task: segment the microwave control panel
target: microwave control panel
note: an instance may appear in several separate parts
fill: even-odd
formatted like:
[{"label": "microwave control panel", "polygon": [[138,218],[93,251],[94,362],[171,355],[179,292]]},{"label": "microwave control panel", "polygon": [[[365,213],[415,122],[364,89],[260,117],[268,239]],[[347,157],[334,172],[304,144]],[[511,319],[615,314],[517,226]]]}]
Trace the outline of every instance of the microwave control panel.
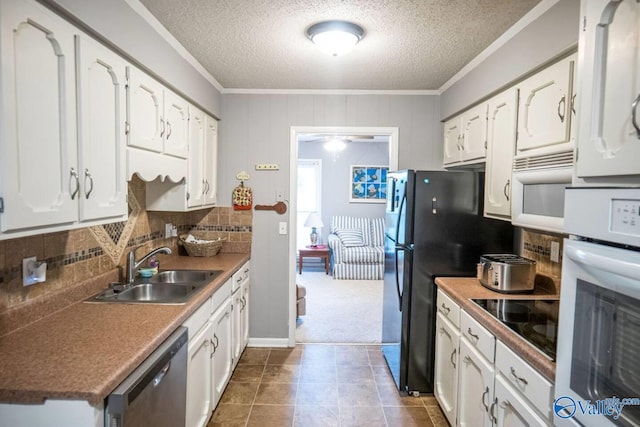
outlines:
[{"label": "microwave control panel", "polygon": [[624,234],[636,235],[640,236],[640,200],[636,200],[612,199],[611,223],[610,226],[611,231]]}]

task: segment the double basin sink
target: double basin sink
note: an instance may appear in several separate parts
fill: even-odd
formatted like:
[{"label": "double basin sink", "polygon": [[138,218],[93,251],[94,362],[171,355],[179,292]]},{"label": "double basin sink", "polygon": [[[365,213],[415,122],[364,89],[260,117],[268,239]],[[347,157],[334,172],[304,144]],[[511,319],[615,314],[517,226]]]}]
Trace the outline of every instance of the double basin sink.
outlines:
[{"label": "double basin sink", "polygon": [[177,304],[185,303],[200,290],[210,283],[224,271],[222,270],[166,270],[148,278],[137,278],[130,284],[111,284],[109,288],[85,300],[89,302],[134,303]]}]

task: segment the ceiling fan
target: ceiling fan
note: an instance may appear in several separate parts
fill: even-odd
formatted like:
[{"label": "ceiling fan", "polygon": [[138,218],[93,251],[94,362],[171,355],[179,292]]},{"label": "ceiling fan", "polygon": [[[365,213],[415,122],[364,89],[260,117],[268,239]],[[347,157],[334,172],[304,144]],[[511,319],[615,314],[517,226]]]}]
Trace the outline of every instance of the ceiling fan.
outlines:
[{"label": "ceiling fan", "polygon": [[309,134],[300,138],[304,142],[327,142],[333,140],[339,140],[345,143],[351,142],[355,140],[373,140],[375,137],[372,135],[350,135],[328,134]]}]

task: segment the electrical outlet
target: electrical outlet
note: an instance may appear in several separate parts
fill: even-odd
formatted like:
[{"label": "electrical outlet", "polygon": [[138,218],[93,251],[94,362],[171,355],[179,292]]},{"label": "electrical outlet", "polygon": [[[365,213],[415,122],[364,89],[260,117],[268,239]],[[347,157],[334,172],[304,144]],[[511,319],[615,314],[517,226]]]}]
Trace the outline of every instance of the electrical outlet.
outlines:
[{"label": "electrical outlet", "polygon": [[279,165],[277,164],[256,164],[255,166],[255,170],[279,170]]},{"label": "electrical outlet", "polygon": [[175,226],[171,223],[165,223],[165,229],[164,238],[168,238],[177,236],[177,227]]},{"label": "electrical outlet", "polygon": [[551,241],[550,254],[550,261],[558,263],[559,261],[559,246],[560,248],[559,242],[555,241],[553,241],[552,243]]}]

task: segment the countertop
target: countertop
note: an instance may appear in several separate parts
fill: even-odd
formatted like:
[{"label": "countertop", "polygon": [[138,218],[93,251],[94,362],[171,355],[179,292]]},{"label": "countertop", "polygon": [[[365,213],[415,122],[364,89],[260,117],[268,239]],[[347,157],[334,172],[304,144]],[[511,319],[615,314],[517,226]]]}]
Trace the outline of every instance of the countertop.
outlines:
[{"label": "countertop", "polygon": [[0,339],[0,402],[21,403],[41,403],[46,399],[62,399],[85,400],[95,406],[101,405],[105,397],[119,384],[236,271],[249,259],[249,254],[234,254],[226,253],[211,257],[166,256],[162,258],[161,269],[222,269],[223,273],[185,304],[177,305],[100,303],[76,302],[67,307]]},{"label": "countertop", "polygon": [[466,312],[490,331],[501,341],[550,381],[555,383],[555,370],[556,364],[506,326],[501,323],[470,299],[559,299],[559,295],[546,290],[537,288],[533,293],[517,294],[505,294],[496,292],[482,286],[476,278],[442,278],[436,278],[436,283],[440,289],[448,295]]}]

